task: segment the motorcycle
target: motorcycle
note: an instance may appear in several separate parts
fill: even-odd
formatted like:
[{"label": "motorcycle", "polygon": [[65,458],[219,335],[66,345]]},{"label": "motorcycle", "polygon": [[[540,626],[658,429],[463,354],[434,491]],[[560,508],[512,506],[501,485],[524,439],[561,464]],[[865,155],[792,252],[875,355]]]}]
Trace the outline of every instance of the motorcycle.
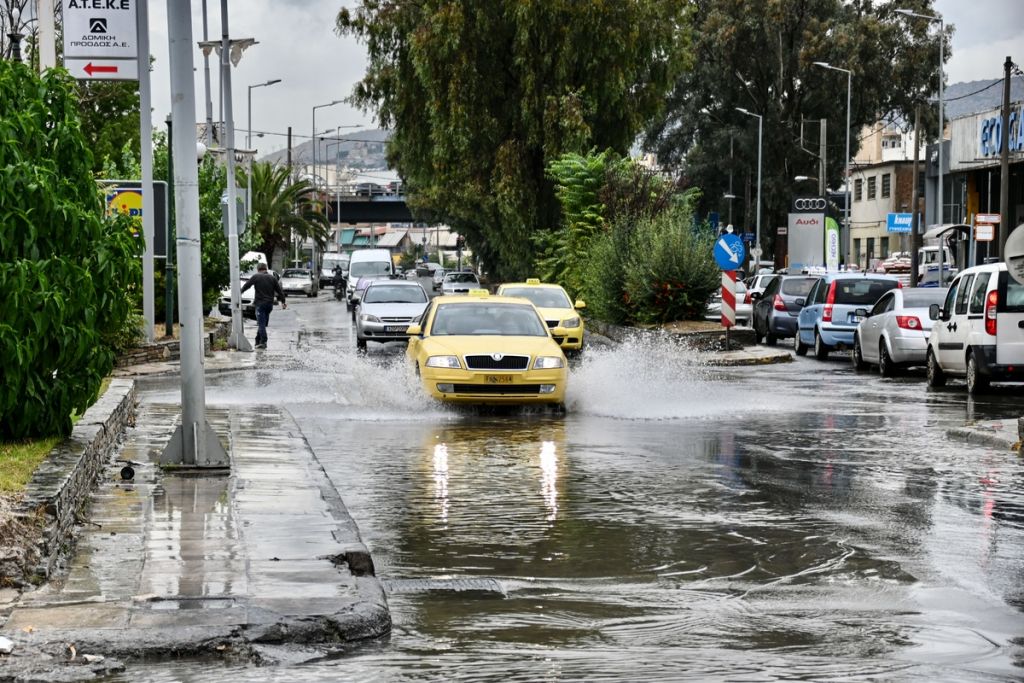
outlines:
[{"label": "motorcycle", "polygon": [[339,301],[344,300],[346,291],[347,279],[338,274],[334,279],[333,284],[334,294],[334,298]]}]

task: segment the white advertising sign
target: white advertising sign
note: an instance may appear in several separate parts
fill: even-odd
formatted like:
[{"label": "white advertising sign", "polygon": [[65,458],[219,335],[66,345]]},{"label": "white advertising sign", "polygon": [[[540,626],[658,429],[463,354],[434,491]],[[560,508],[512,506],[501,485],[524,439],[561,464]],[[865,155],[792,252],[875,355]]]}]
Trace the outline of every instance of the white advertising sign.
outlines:
[{"label": "white advertising sign", "polygon": [[993,241],[995,236],[995,226],[988,224],[977,224],[975,227],[975,237],[976,241]]},{"label": "white advertising sign", "polygon": [[1009,274],[1017,282],[1024,285],[1024,224],[1017,227],[1009,236],[1005,244],[1005,260]]},{"label": "white advertising sign", "polygon": [[789,213],[787,231],[788,241],[789,269],[790,273],[799,273],[804,270],[825,267],[825,213]]},{"label": "white advertising sign", "polygon": [[138,80],[138,68],[136,60],[128,60],[65,58],[64,66],[74,78],[81,80]]},{"label": "white advertising sign", "polygon": [[63,20],[64,58],[101,59],[115,59],[136,60],[138,49],[136,10],[136,0],[62,0]]}]

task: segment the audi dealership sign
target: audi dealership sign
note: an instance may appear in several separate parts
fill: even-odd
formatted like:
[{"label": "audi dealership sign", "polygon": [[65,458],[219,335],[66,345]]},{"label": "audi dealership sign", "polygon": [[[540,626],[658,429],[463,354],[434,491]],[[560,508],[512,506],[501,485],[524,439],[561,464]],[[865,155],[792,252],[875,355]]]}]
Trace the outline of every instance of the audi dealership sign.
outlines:
[{"label": "audi dealership sign", "polygon": [[792,201],[791,211],[795,213],[824,213],[829,203],[825,197],[797,197]]}]

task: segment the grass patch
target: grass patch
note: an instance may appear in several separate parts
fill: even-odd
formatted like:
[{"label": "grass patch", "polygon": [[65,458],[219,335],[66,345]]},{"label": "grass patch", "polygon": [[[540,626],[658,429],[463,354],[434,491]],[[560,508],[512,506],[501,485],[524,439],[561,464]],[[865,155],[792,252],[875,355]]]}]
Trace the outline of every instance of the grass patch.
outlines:
[{"label": "grass patch", "polygon": [[[0,442],[0,493],[7,493],[23,491],[35,470],[53,448],[61,442],[61,437],[55,436],[14,442]],[[110,378],[105,378],[101,385],[99,396],[103,395],[109,386]],[[81,415],[72,415],[73,422],[77,422]]]}]

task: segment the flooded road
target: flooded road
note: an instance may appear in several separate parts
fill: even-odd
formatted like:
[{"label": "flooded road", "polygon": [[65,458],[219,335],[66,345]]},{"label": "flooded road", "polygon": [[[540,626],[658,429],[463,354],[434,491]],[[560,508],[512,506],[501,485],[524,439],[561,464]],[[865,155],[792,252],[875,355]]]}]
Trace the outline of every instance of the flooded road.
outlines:
[{"label": "flooded road", "polygon": [[[209,405],[276,404],[290,411],[356,520],[388,592],[395,627],[390,638],[302,664],[263,668],[182,662],[131,666],[122,680],[491,680],[497,681],[862,680],[1020,680],[1024,673],[1024,469],[1020,455],[948,440],[944,431],[970,420],[1024,415],[1024,390],[1017,388],[970,401],[961,387],[929,392],[919,373],[891,380],[853,373],[847,358],[730,370],[688,366],[670,345],[592,349],[572,372],[565,416],[522,411],[486,416],[448,410],[422,400],[396,344],[358,357],[344,306],[323,296],[273,314],[270,351],[262,369],[207,378]],[[143,401],[177,401],[176,381],[148,380],[142,386]]]}]

